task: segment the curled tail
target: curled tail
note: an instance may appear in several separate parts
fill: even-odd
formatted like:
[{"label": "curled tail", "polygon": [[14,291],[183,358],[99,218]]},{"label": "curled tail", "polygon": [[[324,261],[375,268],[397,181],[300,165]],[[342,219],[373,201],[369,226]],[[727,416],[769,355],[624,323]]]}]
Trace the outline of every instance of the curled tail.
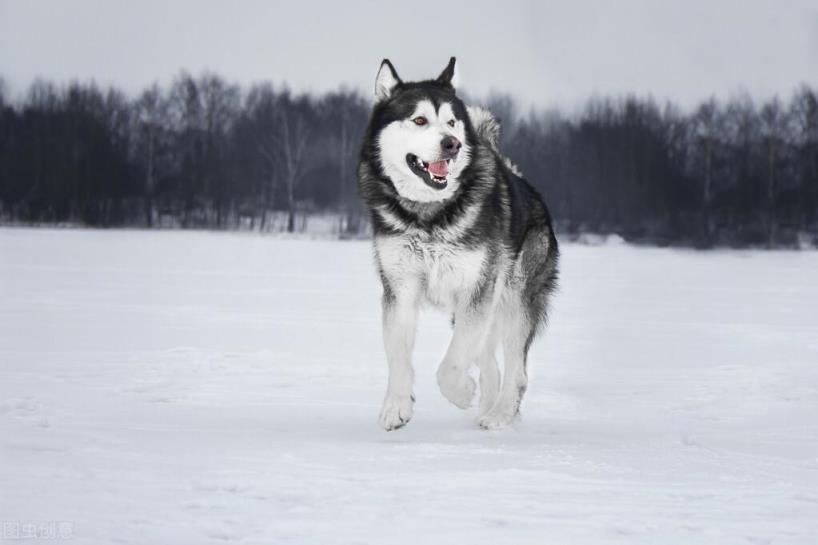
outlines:
[{"label": "curled tail", "polygon": [[502,127],[500,122],[491,112],[484,108],[475,106],[468,106],[467,111],[475,131],[480,139],[498,155],[508,169],[514,174],[523,178],[523,176],[519,168],[507,157],[502,154],[500,150],[500,144],[502,132]]}]

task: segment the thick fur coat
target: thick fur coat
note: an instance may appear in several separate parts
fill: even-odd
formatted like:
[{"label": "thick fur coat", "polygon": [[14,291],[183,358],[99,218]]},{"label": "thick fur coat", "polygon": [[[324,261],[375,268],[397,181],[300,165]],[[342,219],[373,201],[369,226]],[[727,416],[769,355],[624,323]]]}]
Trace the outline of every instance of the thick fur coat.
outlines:
[{"label": "thick fur coat", "polygon": [[[453,83],[455,64],[454,58],[437,79],[418,82],[402,82],[390,62],[384,60],[376,81],[376,101],[362,147],[358,172],[360,194],[371,215],[376,264],[383,286],[383,330],[389,373],[387,392],[380,415],[380,424],[387,430],[399,429],[411,419],[414,400],[411,356],[419,308],[426,302],[453,314],[453,337],[436,375],[442,394],[459,408],[469,408],[477,387],[468,370],[475,363],[479,369],[480,398],[478,424],[491,430],[509,425],[517,415],[527,386],[526,358],[531,343],[545,323],[549,298],[556,285],[558,248],[547,207],[538,192],[524,180],[514,165],[500,153],[500,126],[488,111],[466,107],[457,95]],[[505,369],[501,378],[494,352],[502,343]]]}]

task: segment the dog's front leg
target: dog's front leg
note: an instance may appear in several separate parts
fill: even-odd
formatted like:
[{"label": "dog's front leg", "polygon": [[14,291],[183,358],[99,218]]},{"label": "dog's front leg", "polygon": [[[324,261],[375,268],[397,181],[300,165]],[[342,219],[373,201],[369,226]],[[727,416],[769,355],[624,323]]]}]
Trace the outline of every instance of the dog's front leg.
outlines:
[{"label": "dog's front leg", "polygon": [[492,314],[488,305],[482,305],[476,308],[468,308],[460,310],[456,313],[453,336],[447,351],[437,371],[437,381],[442,394],[451,402],[459,408],[465,409],[470,406],[476,387],[474,379],[468,375],[469,366],[473,363],[481,352],[488,336],[492,321]]},{"label": "dog's front leg", "polygon": [[388,387],[379,418],[380,425],[387,431],[395,430],[407,424],[412,417],[414,400],[413,389],[414,376],[411,359],[415,335],[419,301],[417,287],[410,282],[395,288],[385,285],[383,300],[383,336],[389,370]]}]

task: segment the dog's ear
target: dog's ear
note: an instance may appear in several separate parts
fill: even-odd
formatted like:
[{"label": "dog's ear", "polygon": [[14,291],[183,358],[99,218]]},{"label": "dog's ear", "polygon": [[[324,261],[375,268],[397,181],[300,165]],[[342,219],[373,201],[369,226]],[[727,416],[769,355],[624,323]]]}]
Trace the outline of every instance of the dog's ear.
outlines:
[{"label": "dog's ear", "polygon": [[456,88],[457,84],[456,58],[451,56],[449,63],[440,75],[438,76],[437,81],[451,86]]},{"label": "dog's ear", "polygon": [[379,102],[387,99],[398,84],[402,83],[394,67],[388,59],[384,59],[382,62],[376,78],[375,91],[375,101]]}]

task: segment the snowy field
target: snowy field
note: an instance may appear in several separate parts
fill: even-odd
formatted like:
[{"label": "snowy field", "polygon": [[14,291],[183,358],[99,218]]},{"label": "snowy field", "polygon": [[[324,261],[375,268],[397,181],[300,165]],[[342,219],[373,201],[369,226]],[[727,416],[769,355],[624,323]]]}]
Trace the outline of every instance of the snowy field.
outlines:
[{"label": "snowy field", "polygon": [[531,381],[521,420],[511,431],[485,432],[475,427],[475,409],[460,412],[437,392],[434,373],[450,334],[447,318],[430,310],[422,316],[415,359],[417,374],[415,419],[404,429],[386,434],[376,424],[387,375],[379,332],[379,293],[368,242],[285,240],[249,234],[118,231],[0,229],[0,519],[6,539],[40,524],[60,522],[73,543],[188,544],[369,543],[530,544],[818,544],[818,252],[696,251],[609,246],[563,246],[561,286],[547,335],[535,344],[529,362]]}]

